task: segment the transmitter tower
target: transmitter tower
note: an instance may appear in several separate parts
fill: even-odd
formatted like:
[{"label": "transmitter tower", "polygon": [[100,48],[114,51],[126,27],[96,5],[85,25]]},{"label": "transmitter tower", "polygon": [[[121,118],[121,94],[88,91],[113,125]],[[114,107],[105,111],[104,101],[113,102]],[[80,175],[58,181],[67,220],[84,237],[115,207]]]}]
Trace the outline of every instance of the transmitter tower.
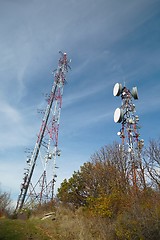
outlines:
[{"label": "transmitter tower", "polygon": [[[15,212],[17,212],[27,207],[34,208],[34,206],[49,202],[53,200],[54,194],[54,187],[57,175],[56,174],[56,160],[57,156],[60,156],[60,151],[58,148],[58,137],[60,116],[62,105],[62,100],[64,85],[66,81],[66,75],[69,68],[70,70],[69,62],[67,58],[67,54],[60,52],[61,56],[58,63],[58,68],[54,72],[54,79],[51,91],[47,99],[47,106],[44,112],[42,123],[40,129],[34,149],[28,157],[26,162],[27,166],[24,170],[23,183],[22,181],[20,192],[17,203]],[[36,166],[36,171],[34,170]]]},{"label": "transmitter tower", "polygon": [[140,136],[139,131],[140,128],[139,123],[139,118],[137,114],[136,113],[136,108],[134,102],[133,104],[133,100],[138,100],[138,94],[137,87],[133,87],[131,91],[125,86],[123,87],[121,83],[116,83],[113,89],[113,95],[116,96],[120,96],[122,101],[121,107],[116,109],[114,113],[114,122],[117,123],[121,123],[121,127],[119,132],[116,134],[121,138],[120,151],[122,154],[123,159],[127,160],[126,161],[127,169],[127,174],[130,180],[132,185],[135,190],[140,187],[145,186],[144,171],[142,164],[141,158],[141,154],[144,143],[143,139],[140,140]]}]

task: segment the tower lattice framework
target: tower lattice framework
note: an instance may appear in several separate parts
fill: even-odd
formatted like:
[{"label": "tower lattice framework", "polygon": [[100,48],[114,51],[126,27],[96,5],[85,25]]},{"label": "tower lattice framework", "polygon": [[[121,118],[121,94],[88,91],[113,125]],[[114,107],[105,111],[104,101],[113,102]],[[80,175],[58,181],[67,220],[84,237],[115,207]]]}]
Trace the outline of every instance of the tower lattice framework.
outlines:
[{"label": "tower lattice framework", "polygon": [[136,108],[134,102],[133,104],[133,100],[138,100],[138,96],[137,87],[133,87],[131,91],[126,87],[122,87],[122,84],[116,83],[113,90],[113,95],[116,96],[121,96],[122,103],[120,108],[117,108],[114,113],[114,121],[117,123],[121,123],[121,128],[119,132],[117,133],[121,140],[120,150],[122,154],[122,158],[125,159],[127,168],[127,174],[130,181],[135,190],[138,188],[144,187],[145,185],[144,170],[142,163],[141,154],[144,143],[144,139],[140,139],[140,135],[139,130],[140,129],[139,122],[139,118],[137,114],[136,113]]},{"label": "tower lattice framework", "polygon": [[[54,74],[54,79],[51,91],[47,99],[47,106],[45,110],[40,129],[34,149],[31,154],[27,159],[27,167],[23,170],[25,170],[20,192],[17,203],[16,210],[17,211],[27,207],[32,208],[36,205],[46,203],[53,200],[54,196],[54,187],[56,179],[56,160],[57,156],[60,156],[60,151],[58,148],[58,137],[60,116],[62,105],[62,100],[64,85],[66,81],[66,75],[70,67],[69,62],[67,58],[67,54],[60,52],[61,56],[58,63],[58,67]],[[34,170],[36,166],[36,171]]]}]

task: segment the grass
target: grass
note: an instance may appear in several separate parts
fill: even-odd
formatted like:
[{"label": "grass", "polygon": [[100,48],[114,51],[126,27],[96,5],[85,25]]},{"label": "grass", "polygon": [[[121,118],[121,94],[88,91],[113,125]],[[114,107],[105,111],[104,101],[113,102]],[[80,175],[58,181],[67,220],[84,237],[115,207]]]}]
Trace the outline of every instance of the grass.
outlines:
[{"label": "grass", "polygon": [[80,210],[73,211],[67,208],[61,206],[61,207],[57,208],[56,213],[55,220],[47,219],[43,221],[39,221],[37,222],[37,226],[51,238],[49,239],[58,240],[111,240],[113,239],[110,233],[109,226],[109,222],[108,224],[108,228],[106,228],[106,224],[107,224],[105,220],[97,217],[96,218],[86,215],[83,211],[83,209],[78,209]]},{"label": "grass", "polygon": [[81,209],[74,211],[70,209],[61,206],[56,209],[55,216],[47,219],[41,220],[40,215],[43,216],[39,213],[31,216],[31,218],[27,220],[22,220],[14,219],[16,220],[6,219],[0,219],[0,240],[113,240],[111,232],[113,232],[109,230],[109,222],[107,223],[104,219],[96,218],[89,216]]},{"label": "grass", "polygon": [[49,240],[48,236],[41,231],[43,230],[37,228],[35,224],[33,221],[27,220],[28,221],[18,220],[4,219],[0,219],[0,240],[41,240],[39,239],[45,240]]}]

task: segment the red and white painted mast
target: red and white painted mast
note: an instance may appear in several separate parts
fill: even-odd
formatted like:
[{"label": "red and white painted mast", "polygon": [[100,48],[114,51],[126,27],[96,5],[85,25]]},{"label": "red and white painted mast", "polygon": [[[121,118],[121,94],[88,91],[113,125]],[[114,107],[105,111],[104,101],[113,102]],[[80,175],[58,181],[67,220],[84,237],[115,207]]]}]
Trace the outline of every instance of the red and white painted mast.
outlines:
[{"label": "red and white painted mast", "polygon": [[[64,85],[66,81],[66,75],[70,67],[69,62],[67,58],[67,54],[60,52],[61,56],[58,63],[58,67],[54,75],[54,80],[51,91],[47,101],[47,106],[45,110],[40,129],[34,149],[31,155],[27,160],[27,168],[25,168],[23,182],[21,185],[21,191],[17,201],[16,212],[26,207],[33,207],[38,204],[42,204],[53,200],[54,190],[54,185],[56,177],[56,160],[57,156],[60,156],[60,151],[58,148],[58,137],[60,116],[62,105],[62,100]],[[36,166],[37,171],[34,170]]]},{"label": "red and white painted mast", "polygon": [[121,128],[117,135],[121,138],[122,144],[120,145],[120,149],[123,155],[123,159],[127,162],[124,164],[128,166],[128,170],[127,174],[131,180],[131,182],[135,190],[139,187],[141,187],[143,181],[143,187],[145,184],[145,179],[143,178],[144,174],[142,163],[141,154],[144,143],[144,139],[140,139],[139,128],[139,118],[137,114],[136,116],[136,108],[134,103],[133,105],[133,100],[138,100],[138,94],[137,87],[133,87],[131,91],[125,86],[123,88],[121,83],[116,83],[113,89],[113,94],[116,98],[116,96],[120,96],[122,101],[121,107],[116,109],[114,113],[114,122],[119,123],[121,123]]}]

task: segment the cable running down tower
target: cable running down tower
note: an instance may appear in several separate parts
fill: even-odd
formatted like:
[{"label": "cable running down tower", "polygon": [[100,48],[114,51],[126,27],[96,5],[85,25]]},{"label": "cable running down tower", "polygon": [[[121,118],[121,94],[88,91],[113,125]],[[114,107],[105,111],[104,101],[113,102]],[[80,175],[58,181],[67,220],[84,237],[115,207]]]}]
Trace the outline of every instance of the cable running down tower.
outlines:
[{"label": "cable running down tower", "polygon": [[[27,207],[32,208],[36,205],[46,203],[53,200],[54,194],[54,186],[56,177],[56,160],[57,156],[60,156],[60,151],[58,148],[58,137],[60,116],[62,104],[62,100],[64,85],[66,82],[66,75],[69,68],[70,70],[69,62],[67,58],[67,54],[60,52],[61,56],[58,63],[58,67],[55,72],[54,77],[54,81],[52,87],[51,92],[47,100],[47,106],[45,110],[40,129],[34,149],[31,153],[31,156],[28,156],[27,161],[27,166],[24,173],[23,182],[21,185],[21,190],[18,199],[16,208],[16,212],[20,211],[23,208]],[[37,167],[37,172],[35,172],[35,167]],[[41,165],[41,170],[39,169]]]}]

